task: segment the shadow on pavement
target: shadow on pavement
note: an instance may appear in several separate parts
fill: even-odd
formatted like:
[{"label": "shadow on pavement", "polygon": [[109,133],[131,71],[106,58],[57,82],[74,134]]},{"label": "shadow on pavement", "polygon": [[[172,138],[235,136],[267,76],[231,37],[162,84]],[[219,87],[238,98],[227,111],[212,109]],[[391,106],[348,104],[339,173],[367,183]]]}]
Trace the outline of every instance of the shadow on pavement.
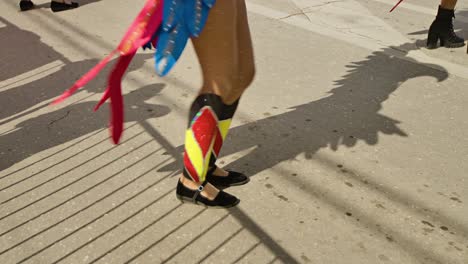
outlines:
[{"label": "shadow on pavement", "polygon": [[[388,50],[373,52],[364,60],[348,64],[348,73],[335,82],[335,88],[331,89],[327,97],[290,108],[287,112],[233,128],[230,133],[222,154],[229,155],[248,149],[254,150],[229,165],[250,175],[255,175],[280,163],[294,158],[303,153],[307,159],[312,159],[319,150],[326,148],[337,150],[341,147],[353,147],[360,141],[372,146],[378,144],[380,135],[394,135],[407,138],[407,133],[400,128],[398,120],[380,113],[384,102],[399,88],[400,84],[410,79],[425,76],[430,76],[441,82],[449,76],[445,70],[434,70],[438,66],[421,64],[408,58],[404,60],[387,54]],[[7,167],[33,154],[103,128],[107,126],[108,115],[104,110],[93,115],[92,108],[96,102],[81,102],[55,111],[32,118],[18,124],[15,131],[0,137],[0,146],[6,146],[9,152],[0,154],[0,169]],[[6,95],[2,92],[1,97],[15,98],[24,96],[25,91],[53,83],[61,83],[60,87],[47,94],[31,104],[23,106],[23,111],[43,101],[59,95],[63,90],[62,84],[74,80],[97,62],[92,61],[68,63],[59,72],[31,84],[13,88],[18,90]],[[145,120],[166,114],[170,111],[166,106],[153,105],[143,102],[161,91],[163,84],[157,84],[144,87],[126,96],[127,115],[126,120],[146,124]],[[250,218],[236,207],[231,213],[244,227],[254,234],[273,252],[288,264],[297,262]],[[437,257],[419,244],[406,240],[390,230],[390,235],[411,254],[422,260],[427,257],[437,261]],[[178,161],[160,170],[180,170],[183,145],[175,149],[156,131],[151,132],[143,125],[146,130]],[[412,203],[411,198],[386,189],[386,195],[391,199],[406,205]],[[331,195],[316,197],[341,210],[345,202]],[[361,224],[374,228],[376,220],[362,217]],[[301,186],[308,193],[319,193],[320,186]],[[289,179],[291,184],[304,184],[285,175],[285,179]],[[88,90],[94,91],[96,85],[93,81]],[[149,249],[161,241],[157,240],[147,248]],[[433,219],[444,217],[439,215],[432,215]],[[140,62],[133,68],[137,68],[144,62]],[[134,257],[146,252],[146,248]],[[394,47],[393,51],[404,47]],[[138,232],[147,231],[145,227]],[[463,226],[458,228],[465,232]]]},{"label": "shadow on pavement", "polygon": [[[51,47],[41,41],[39,36],[32,32],[24,30],[19,28],[2,17],[0,17],[0,24],[4,24],[6,26],[0,27],[0,49],[0,57],[2,61],[0,73],[0,82],[7,80],[16,76],[33,70],[37,68],[55,61],[59,60],[65,63],[69,62],[65,57],[57,52]],[[2,103],[2,109],[0,119],[4,117],[4,108]]]},{"label": "shadow on pavement", "polygon": [[[97,101],[89,101],[74,104],[27,120],[16,125],[16,130],[0,137],[0,144],[5,151],[0,153],[0,170],[8,167],[34,154],[104,128],[107,128],[108,124],[109,113],[103,109],[96,112],[93,111],[93,107],[97,104]],[[170,112],[169,107],[146,103],[145,101],[157,95],[163,88],[163,84],[155,84],[143,87],[125,96],[126,107],[125,118],[125,122],[141,121],[147,119],[163,116]]]},{"label": "shadow on pavement", "polygon": [[[319,150],[325,148],[337,150],[341,147],[350,148],[361,142],[371,145],[378,145],[380,135],[409,136],[398,126],[399,120],[380,113],[384,103],[404,82],[414,78],[429,76],[441,82],[448,78],[447,71],[436,65],[423,64],[409,58],[400,58],[388,55],[398,51],[402,52],[417,48],[412,43],[375,52],[362,61],[355,62],[347,66],[349,72],[335,83],[335,88],[331,89],[327,97],[288,109],[285,113],[259,120],[252,123],[232,128],[221,154],[230,155],[249,149],[249,153],[227,166],[253,176],[282,162],[294,159],[302,154],[308,159],[312,159]],[[412,241],[407,240],[391,230],[385,233],[374,226],[376,221],[363,215],[360,222],[377,233],[391,237],[411,254],[422,260],[438,260],[438,256]],[[311,186],[287,174],[284,178],[313,196],[326,202],[339,210],[344,211],[344,201],[332,194],[320,196],[316,194],[325,193],[319,186]],[[356,179],[376,189],[388,198],[409,208],[417,207],[418,202],[406,194],[396,192],[389,187],[382,186],[374,177],[374,181],[361,178]],[[183,167],[180,153],[178,162],[168,165],[160,170],[173,170]],[[450,221],[450,217],[429,212],[423,209],[425,214],[441,221]],[[456,226],[458,232],[467,233],[465,226]],[[178,146],[177,152],[182,153],[184,146]]]},{"label": "shadow on pavement", "polygon": [[[7,80],[53,62],[59,61],[58,67],[50,74],[35,74],[27,77],[19,82],[9,82],[4,88],[0,87],[0,125],[7,123],[24,116],[32,114],[41,109],[49,106],[50,100],[58,96],[99,61],[95,59],[71,62],[52,48],[41,41],[38,35],[18,28],[1,17],[0,21],[7,26],[0,28],[0,35],[2,39],[11,39],[12,43],[1,41],[2,59],[6,66],[0,71],[0,80]],[[89,101],[75,104],[44,114],[31,118],[16,125],[14,130],[0,135],[0,170],[5,169],[29,156],[107,126],[108,120],[108,113],[103,109],[94,114],[92,110],[97,102]],[[126,114],[126,122],[139,121],[168,114],[170,110],[164,106],[148,104],[143,101],[158,94],[163,88],[163,84],[155,84],[144,87],[125,96],[127,105]],[[103,90],[108,68],[84,88],[92,95]],[[151,58],[151,54],[138,54],[133,61],[128,72],[140,69],[147,59]],[[31,77],[40,78],[22,85]],[[63,122],[57,122],[64,118]],[[19,43],[27,46],[17,45]]]}]

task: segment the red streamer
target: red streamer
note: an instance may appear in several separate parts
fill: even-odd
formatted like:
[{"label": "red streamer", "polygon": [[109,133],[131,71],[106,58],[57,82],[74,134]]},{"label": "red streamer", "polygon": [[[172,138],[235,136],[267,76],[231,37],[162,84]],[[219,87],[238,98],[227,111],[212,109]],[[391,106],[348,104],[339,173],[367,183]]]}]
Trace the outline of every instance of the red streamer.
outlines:
[{"label": "red streamer", "polygon": [[399,0],[399,2],[388,12],[391,12],[398,7],[401,2],[403,2],[403,0]]},{"label": "red streamer", "polygon": [[147,0],[145,5],[126,33],[116,50],[113,51],[82,77],[70,88],[51,104],[58,104],[73,94],[77,90],[84,86],[90,81],[95,78],[98,74],[106,65],[116,53],[120,53],[118,60],[108,78],[108,85],[101,99],[94,109],[97,110],[108,98],[111,101],[110,106],[111,113],[110,124],[111,135],[114,143],[118,144],[123,131],[124,114],[121,81],[127,69],[138,49],[150,41],[152,37],[162,22],[163,0]]}]

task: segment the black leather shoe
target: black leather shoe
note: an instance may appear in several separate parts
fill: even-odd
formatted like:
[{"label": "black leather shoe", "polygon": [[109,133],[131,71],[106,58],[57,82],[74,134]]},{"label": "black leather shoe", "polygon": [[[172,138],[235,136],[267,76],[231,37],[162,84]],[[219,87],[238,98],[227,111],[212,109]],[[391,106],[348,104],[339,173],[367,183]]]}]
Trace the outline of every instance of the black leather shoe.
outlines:
[{"label": "black leather shoe", "polygon": [[79,7],[79,4],[75,2],[70,3],[72,4],[63,3],[52,1],[51,4],[51,10],[54,12],[58,12],[67,10],[72,9]]},{"label": "black leather shoe", "polygon": [[213,173],[215,171],[216,167],[214,167],[208,171],[206,177],[206,181],[218,188],[227,188],[227,187],[243,185],[249,182],[250,181],[249,177],[248,177],[242,173],[233,171],[228,171],[228,175],[226,176],[214,176]]},{"label": "black leather shoe", "polygon": [[34,8],[34,3],[31,1],[21,0],[19,4],[20,8],[21,11],[25,11],[30,10]]},{"label": "black leather shoe", "polygon": [[200,194],[203,190],[204,186],[209,182],[205,181],[197,190],[193,190],[186,187],[179,180],[177,186],[176,191],[176,195],[178,199],[182,202],[187,202],[211,208],[228,208],[236,206],[240,201],[238,198],[223,191],[219,191],[218,195],[217,195],[213,201],[205,197]]}]

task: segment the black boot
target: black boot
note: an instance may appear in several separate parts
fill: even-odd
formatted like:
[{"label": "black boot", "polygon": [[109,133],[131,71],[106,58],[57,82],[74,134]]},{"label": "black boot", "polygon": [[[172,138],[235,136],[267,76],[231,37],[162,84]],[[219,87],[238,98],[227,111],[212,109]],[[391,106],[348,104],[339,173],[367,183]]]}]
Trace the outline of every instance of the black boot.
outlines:
[{"label": "black boot", "polygon": [[71,4],[63,3],[59,2],[51,1],[51,10],[54,12],[58,12],[65,11],[70,9],[74,9],[79,7],[79,4],[75,2],[71,2]]},{"label": "black boot", "polygon": [[439,6],[438,13],[435,20],[431,25],[429,30],[427,42],[427,49],[433,49],[437,48],[438,40],[440,40],[440,45],[449,48],[464,47],[464,39],[459,37],[455,34],[453,26],[454,10],[445,9]]},{"label": "black boot", "polygon": [[26,0],[21,0],[19,4],[20,8],[21,11],[25,11],[30,10],[34,8],[34,3],[32,1]]}]

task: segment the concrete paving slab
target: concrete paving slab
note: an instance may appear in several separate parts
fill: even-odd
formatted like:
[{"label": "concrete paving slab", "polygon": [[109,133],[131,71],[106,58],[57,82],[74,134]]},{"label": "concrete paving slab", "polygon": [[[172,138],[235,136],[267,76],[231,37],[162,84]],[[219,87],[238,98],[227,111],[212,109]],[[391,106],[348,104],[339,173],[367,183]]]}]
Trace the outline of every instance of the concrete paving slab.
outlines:
[{"label": "concrete paving slab", "polygon": [[[150,52],[139,52],[124,82],[126,108],[126,131],[121,145],[113,146],[107,137],[108,112],[105,107],[95,114],[91,111],[103,90],[106,72],[62,105],[50,107],[49,103],[114,47],[144,1],[87,1],[77,10],[54,14],[47,8],[48,1],[36,1],[40,8],[26,13],[18,12],[16,2],[0,2],[0,37],[11,40],[0,42],[0,221],[0,263],[449,263],[464,264],[468,258],[468,184],[466,178],[468,151],[466,114],[468,97],[466,85],[468,66],[466,48],[429,51],[424,48],[425,31],[433,19],[433,4],[419,0],[404,3],[395,13],[387,14],[389,4],[380,0],[338,1],[248,1],[249,15],[255,46],[257,67],[256,81],[243,98],[222,154],[221,165],[243,171],[253,178],[248,185],[228,190],[242,199],[241,205],[231,210],[210,210],[179,203],[175,198],[174,189],[180,170],[187,111],[201,81],[196,58],[190,46],[171,75],[163,79],[155,76]],[[466,3],[458,3],[456,30],[467,35]]]}]

